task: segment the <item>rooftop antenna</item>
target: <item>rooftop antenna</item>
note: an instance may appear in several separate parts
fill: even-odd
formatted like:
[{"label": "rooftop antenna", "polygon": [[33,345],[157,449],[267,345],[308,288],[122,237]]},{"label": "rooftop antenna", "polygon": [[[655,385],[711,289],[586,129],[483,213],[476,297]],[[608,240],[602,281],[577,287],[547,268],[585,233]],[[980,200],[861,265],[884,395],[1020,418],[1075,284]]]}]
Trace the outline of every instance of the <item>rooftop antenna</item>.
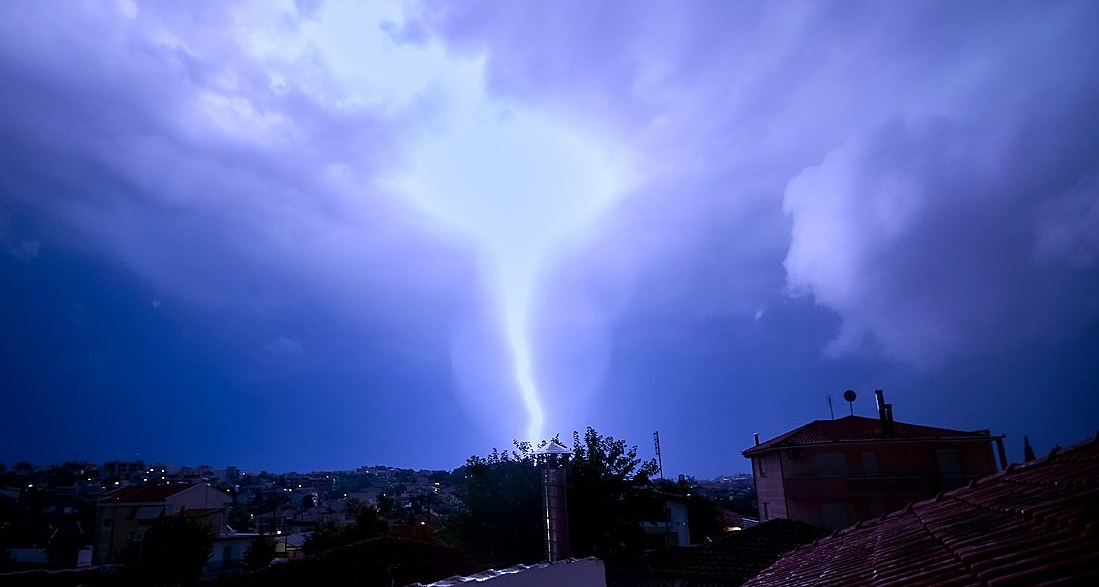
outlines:
[{"label": "rooftop antenna", "polygon": [[833,420],[835,419],[834,414],[832,401],[831,394],[827,395],[827,400],[831,419]]},{"label": "rooftop antenna", "polygon": [[850,414],[853,415],[853,403],[857,397],[856,391],[849,389],[844,392],[843,396],[844,400],[848,402],[850,410]]},{"label": "rooftop antenna", "polygon": [[655,430],[653,434],[658,467],[659,479],[663,482],[664,478],[662,464],[662,460],[659,436],[659,432]]}]

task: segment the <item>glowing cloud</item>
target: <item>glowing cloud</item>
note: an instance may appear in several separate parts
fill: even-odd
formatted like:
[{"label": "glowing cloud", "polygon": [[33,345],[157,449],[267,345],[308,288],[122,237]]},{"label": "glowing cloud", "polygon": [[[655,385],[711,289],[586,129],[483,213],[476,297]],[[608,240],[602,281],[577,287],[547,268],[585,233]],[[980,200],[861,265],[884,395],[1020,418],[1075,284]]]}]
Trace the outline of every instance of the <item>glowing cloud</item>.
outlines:
[{"label": "glowing cloud", "polygon": [[415,144],[410,173],[396,181],[400,191],[412,198],[419,207],[473,241],[483,255],[499,298],[503,333],[514,362],[514,380],[528,417],[527,438],[535,441],[542,435],[543,411],[533,371],[533,355],[528,332],[528,320],[537,289],[539,273],[561,242],[582,232],[591,219],[622,193],[621,171],[611,149],[597,137],[573,129],[532,112],[510,108],[479,95],[475,101],[452,113],[451,120]]},{"label": "glowing cloud", "polygon": [[[539,276],[556,249],[571,238],[579,237],[593,218],[624,191],[624,153],[591,128],[551,112],[520,107],[499,100],[485,93],[483,57],[451,55],[436,39],[420,38],[407,28],[418,6],[397,1],[363,4],[332,2],[303,11],[296,5],[285,5],[281,16],[252,5],[244,9],[239,19],[248,34],[247,52],[265,65],[269,86],[278,93],[290,86],[338,109],[366,110],[402,127],[397,170],[385,173],[373,187],[411,202],[416,210],[432,218],[441,229],[466,241],[480,254],[491,293],[487,301],[493,315],[475,317],[480,323],[455,335],[453,363],[468,404],[495,422],[516,420],[509,407],[517,399],[528,423],[525,433],[529,440],[540,439],[544,416],[534,368],[535,355],[527,324],[535,303]],[[472,378],[462,374],[470,370],[480,373]],[[507,367],[498,358],[509,354]]]}]

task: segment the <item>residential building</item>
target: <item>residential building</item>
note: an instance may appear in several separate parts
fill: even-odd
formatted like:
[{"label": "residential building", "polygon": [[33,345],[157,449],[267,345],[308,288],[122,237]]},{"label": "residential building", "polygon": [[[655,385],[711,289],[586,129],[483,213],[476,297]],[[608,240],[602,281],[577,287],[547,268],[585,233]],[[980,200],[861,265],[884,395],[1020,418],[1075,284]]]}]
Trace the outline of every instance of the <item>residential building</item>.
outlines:
[{"label": "residential building", "polygon": [[222,532],[226,518],[226,511],[232,500],[226,493],[204,484],[179,484],[175,485],[141,486],[129,486],[110,492],[98,502],[97,519],[96,559],[98,563],[131,563],[139,560],[141,544],[147,529],[161,516],[185,516],[196,519],[209,526],[219,536]]},{"label": "residential building", "polygon": [[951,585],[968,586],[1099,585],[1099,435],[1067,449],[1055,449],[1045,458],[1008,467],[1003,471],[874,520],[863,522],[787,554],[746,584],[752,587],[789,587],[807,585],[856,587],[865,586]]},{"label": "residential building", "polygon": [[662,519],[652,521],[644,520],[640,522],[642,530],[648,535],[660,537],[660,547],[690,546],[690,531],[688,511],[688,507],[685,499],[672,495],[658,495],[663,504],[662,511]]},{"label": "residential building", "polygon": [[254,533],[221,534],[214,541],[210,557],[204,567],[201,575],[201,579],[210,579],[221,576],[238,573],[244,571],[244,557],[249,547],[259,535]]},{"label": "residential building", "polygon": [[292,560],[298,557],[302,550],[305,543],[311,534],[311,532],[301,532],[289,534],[279,534],[274,536],[276,547],[276,555],[282,558]]},{"label": "residential building", "polygon": [[847,527],[858,520],[873,518],[998,471],[992,446],[995,442],[1004,461],[1002,436],[992,436],[987,429],[971,432],[894,422],[891,405],[884,402],[882,391],[877,390],[879,418],[875,419],[853,415],[833,420],[817,420],[762,443],[743,451],[743,455],[752,461],[761,521],[783,518],[806,522],[831,530]]}]

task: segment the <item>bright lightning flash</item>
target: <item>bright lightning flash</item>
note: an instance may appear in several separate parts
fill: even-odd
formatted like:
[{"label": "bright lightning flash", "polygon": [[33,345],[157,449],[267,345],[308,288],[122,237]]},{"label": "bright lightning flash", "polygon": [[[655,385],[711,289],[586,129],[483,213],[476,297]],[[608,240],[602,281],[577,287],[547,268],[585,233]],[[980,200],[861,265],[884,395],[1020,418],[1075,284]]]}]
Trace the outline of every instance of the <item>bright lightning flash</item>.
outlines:
[{"label": "bright lightning flash", "polygon": [[529,338],[526,327],[527,315],[525,304],[515,303],[519,300],[512,300],[510,304],[505,300],[505,324],[507,341],[512,353],[516,382],[520,392],[523,404],[528,414],[527,440],[535,444],[541,439],[544,416],[534,375]]},{"label": "bright lightning flash", "polygon": [[546,414],[536,380],[537,369],[528,325],[541,270],[565,240],[578,237],[622,190],[617,163],[598,140],[533,114],[497,106],[480,109],[480,115],[463,117],[447,132],[431,137],[416,147],[414,176],[401,179],[401,188],[422,208],[473,240],[495,275],[505,338],[513,360],[514,382],[528,417],[526,437],[533,442],[540,439]]},{"label": "bright lightning flash", "polygon": [[[588,123],[570,122],[500,101],[485,93],[485,58],[455,55],[437,41],[403,42],[392,34],[416,8],[399,0],[367,3],[325,3],[289,32],[284,24],[286,18],[298,19],[297,6],[277,18],[266,18],[270,7],[265,3],[244,16],[244,21],[266,23],[251,28],[247,49],[273,69],[272,80],[277,86],[282,78],[311,79],[320,62],[332,78],[313,89],[320,99],[334,99],[342,108],[363,109],[408,122],[404,130],[407,166],[379,182],[411,200],[448,230],[465,235],[482,253],[496,289],[501,332],[493,335],[509,347],[515,380],[504,384],[488,376],[464,391],[483,411],[506,410],[513,397],[503,398],[484,389],[516,388],[529,422],[526,432],[529,440],[538,440],[546,414],[537,385],[536,351],[527,328],[536,303],[539,271],[566,240],[581,236],[593,219],[626,190],[621,180],[632,177],[623,164],[625,150],[600,139]],[[486,370],[499,371],[493,346],[478,331],[474,350],[462,352],[456,342],[454,363],[479,362]],[[509,414],[494,413],[493,421],[513,421]]]}]

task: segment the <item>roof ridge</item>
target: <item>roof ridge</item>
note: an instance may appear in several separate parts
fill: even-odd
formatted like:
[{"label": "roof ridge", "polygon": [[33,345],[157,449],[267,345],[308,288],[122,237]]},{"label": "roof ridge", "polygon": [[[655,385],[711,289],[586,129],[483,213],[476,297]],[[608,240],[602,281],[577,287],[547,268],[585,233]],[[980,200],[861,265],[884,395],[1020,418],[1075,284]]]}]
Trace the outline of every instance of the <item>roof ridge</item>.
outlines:
[{"label": "roof ridge", "polygon": [[[921,515],[916,503],[915,505],[910,505],[908,510],[919,523],[924,530],[940,547],[950,554],[969,575],[973,582],[979,584],[983,584],[970,564],[937,533],[931,527],[926,519]],[[954,499],[953,495],[949,497],[940,493],[937,497],[927,501],[939,502],[943,499]]]},{"label": "roof ridge", "polygon": [[745,449],[742,453],[746,456],[776,449],[808,445],[819,445],[833,442],[908,441],[929,439],[990,440],[994,438],[987,429],[973,430],[961,430],[897,421],[893,422],[893,433],[885,434],[880,419],[854,415],[849,415],[836,419],[816,419],[766,441]]}]

